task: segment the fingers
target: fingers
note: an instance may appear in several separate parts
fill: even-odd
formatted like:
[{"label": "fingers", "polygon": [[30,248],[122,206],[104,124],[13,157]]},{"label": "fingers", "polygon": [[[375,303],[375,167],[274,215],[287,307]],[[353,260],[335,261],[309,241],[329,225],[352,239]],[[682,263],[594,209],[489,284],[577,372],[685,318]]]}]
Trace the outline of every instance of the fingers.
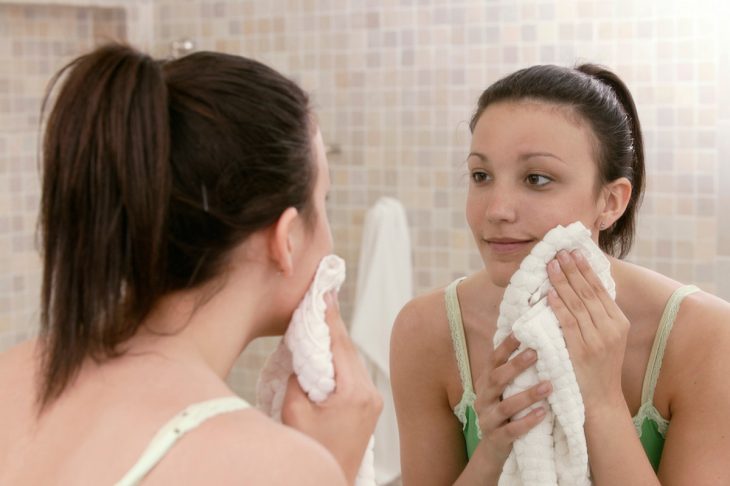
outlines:
[{"label": "fingers", "polygon": [[494,351],[492,360],[495,367],[501,366],[508,361],[510,357],[519,347],[520,343],[514,335],[510,333],[498,347]]},{"label": "fingers", "polygon": [[356,347],[352,341],[341,317],[337,300],[337,295],[334,290],[323,295],[327,306],[325,319],[330,328],[331,348],[336,384],[335,393],[350,393],[351,389],[371,384],[371,380],[366,366]]},{"label": "fingers", "polygon": [[581,338],[587,343],[595,342],[598,338],[597,333],[596,322],[605,320],[607,316],[600,301],[596,298],[571,256],[565,250],[558,252],[557,259],[552,261],[548,264],[548,276],[561,302],[552,301],[558,305],[553,309],[561,324],[564,328],[573,329],[580,332]]},{"label": "fingers", "polygon": [[522,418],[510,422],[506,424],[501,428],[497,430],[497,435],[501,435],[505,441],[513,442],[520,437],[524,435],[532,429],[545,418],[545,411],[542,407],[538,407]]},{"label": "fingers", "polygon": [[556,259],[549,263],[548,268],[549,277],[553,286],[567,307],[576,318],[592,318],[589,307],[593,305],[597,300],[592,290],[583,277],[572,256],[565,251],[559,251]]},{"label": "fingers", "polygon": [[336,370],[339,362],[347,361],[347,355],[356,352],[350,338],[347,330],[340,314],[339,305],[337,299],[336,291],[330,291],[325,294],[324,298],[326,306],[325,316],[325,320],[329,328],[331,341],[331,349]]},{"label": "fingers", "polygon": [[[489,408],[487,414],[479,414],[480,422],[480,426],[484,430],[495,430],[506,423],[519,422],[526,418],[531,414],[542,414],[535,409],[524,417],[515,420],[511,420],[517,414],[546,398],[552,390],[552,385],[548,382],[542,382],[524,391],[511,396],[495,404]],[[522,430],[520,426],[511,428],[517,431]],[[544,409],[539,407],[542,411],[544,415]]]},{"label": "fingers", "polygon": [[511,449],[513,441],[531,429],[543,419],[545,414],[543,407],[538,407],[520,418],[511,418],[531,407],[548,396],[552,389],[550,383],[544,382],[502,400],[502,395],[507,385],[536,362],[538,353],[531,349],[526,349],[512,356],[521,344],[513,335],[510,335],[494,350],[491,367],[482,374],[477,382],[475,407],[482,433],[494,447],[493,450],[501,451],[505,458]]},{"label": "fingers", "polygon": [[602,304],[604,309],[608,316],[613,318],[621,316],[622,313],[613,299],[610,295],[597,275],[593,270],[585,257],[579,252],[574,252],[574,258],[576,265],[586,282],[591,288],[593,293]]},{"label": "fingers", "polygon": [[[603,304],[596,293],[599,289],[605,292],[602,285],[586,260],[580,251],[574,251],[570,254],[562,250],[558,256],[560,262],[560,266],[568,281],[590,316],[594,324],[598,326],[606,321],[609,317]],[[598,281],[596,288],[585,277],[584,272],[593,275]]]},{"label": "fingers", "polygon": [[332,290],[324,294],[324,300],[326,305],[325,316],[325,320],[330,329],[330,334],[333,339],[339,339],[348,335],[347,330],[341,316],[336,291]]},{"label": "fingers", "polygon": [[297,422],[297,418],[302,414],[304,408],[311,409],[313,405],[309,400],[306,394],[299,384],[296,377],[293,373],[288,380],[282,408],[282,421],[286,424],[293,424]]},{"label": "fingers", "polygon": [[629,328],[629,321],[608,293],[600,280],[584,256],[578,250],[571,253],[560,251],[556,259],[549,263],[548,268],[549,277],[554,289],[548,294],[548,302],[559,321],[569,349],[574,353],[585,345],[591,352],[602,352],[608,347],[622,343]]},{"label": "fingers", "polygon": [[571,350],[579,349],[583,344],[584,340],[578,321],[568,309],[563,302],[554,289],[550,289],[548,296],[548,303],[553,311],[560,324],[568,349]]},{"label": "fingers", "polygon": [[[499,400],[506,386],[527,369],[534,364],[537,359],[537,355],[535,351],[531,349],[526,349],[505,363],[495,366],[490,372],[484,373],[477,384],[478,394],[478,400],[488,403]],[[505,349],[512,349],[512,344],[508,343]]]}]

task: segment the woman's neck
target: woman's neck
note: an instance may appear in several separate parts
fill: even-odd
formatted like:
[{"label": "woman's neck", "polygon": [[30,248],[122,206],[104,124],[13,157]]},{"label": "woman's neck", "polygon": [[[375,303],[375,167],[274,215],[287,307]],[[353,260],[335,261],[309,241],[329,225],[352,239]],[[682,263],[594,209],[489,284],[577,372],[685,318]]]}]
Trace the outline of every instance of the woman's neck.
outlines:
[{"label": "woman's neck", "polygon": [[227,376],[243,349],[255,338],[261,335],[266,323],[272,317],[265,314],[266,310],[261,304],[267,293],[266,288],[253,272],[244,277],[232,275],[222,284],[205,286],[197,289],[176,292],[162,298],[147,317],[133,338],[126,343],[125,349],[129,355],[149,352],[185,364],[206,366],[223,379]]},{"label": "woman's neck", "polygon": [[662,309],[668,297],[679,284],[679,283],[665,276],[638,265],[611,257],[609,257],[612,276],[616,284],[616,303],[630,321],[635,322],[646,318],[653,319],[657,308]]}]

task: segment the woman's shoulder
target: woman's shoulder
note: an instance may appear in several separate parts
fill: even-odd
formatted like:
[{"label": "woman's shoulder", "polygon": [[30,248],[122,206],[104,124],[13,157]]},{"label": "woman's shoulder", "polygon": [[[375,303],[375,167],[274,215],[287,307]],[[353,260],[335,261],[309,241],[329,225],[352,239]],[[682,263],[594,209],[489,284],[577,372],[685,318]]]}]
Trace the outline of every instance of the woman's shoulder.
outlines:
[{"label": "woman's shoulder", "polygon": [[10,378],[14,376],[18,376],[18,368],[22,368],[31,371],[35,368],[34,364],[37,357],[36,340],[32,339],[20,343],[13,346],[4,351],[0,352],[0,376]]},{"label": "woman's shoulder", "polygon": [[[688,337],[698,338],[705,333],[717,333],[724,334],[730,332],[730,303],[702,289],[695,289],[690,285],[678,281],[648,269],[631,264],[630,277],[633,282],[632,288],[627,291],[633,296],[631,300],[638,306],[645,308],[648,312],[659,313],[667,319],[674,316],[674,325],[672,329],[672,334],[682,328],[688,328]],[[677,291],[686,290],[680,295]]]},{"label": "woman's shoulder", "polygon": [[712,381],[720,374],[730,373],[730,303],[704,290],[685,292],[681,296],[676,292],[683,288],[690,289],[684,284],[644,268],[637,277],[634,301],[639,305],[644,305],[656,318],[657,326],[664,326],[668,334],[661,375],[672,376],[673,388],[680,393],[694,388],[702,380],[706,386],[719,386]]},{"label": "woman's shoulder", "polygon": [[[209,378],[207,373],[185,367],[185,371],[172,366],[168,369],[143,365],[125,365],[123,358],[118,365],[107,366],[102,372],[83,373],[72,387],[44,415],[43,426],[36,431],[44,440],[33,445],[35,457],[57,457],[43,466],[47,472],[74,481],[81,469],[89,477],[120,478],[150,444],[150,439],[184,409],[232,394],[222,381]],[[178,439],[147,476],[145,484],[305,484],[344,484],[344,476],[331,454],[316,441],[271,419],[253,407],[245,407],[239,410],[212,416]],[[35,360],[34,344],[29,342],[0,354],[0,385],[16,384],[9,389],[11,400],[4,400],[0,406],[0,422],[5,433],[3,438],[24,437],[36,426],[33,411],[34,390],[31,380],[4,381],[25,373],[20,365]],[[12,451],[10,443],[0,439],[0,466]],[[116,458],[113,467],[108,464],[110,453]],[[48,448],[58,450],[54,455],[46,455]],[[74,435],[73,431],[84,429],[86,433]],[[64,449],[55,449],[63,442]]]},{"label": "woman's shoulder", "polygon": [[[414,298],[405,305],[398,315],[393,326],[390,343],[391,376],[394,386],[405,386],[415,377],[427,374],[433,378],[427,382],[429,387],[460,389],[451,328],[447,312],[446,291],[448,285],[430,291]],[[469,276],[462,280],[457,278],[459,290],[459,299],[462,299],[462,290],[473,277]],[[464,302],[459,302],[459,307],[463,306]]]},{"label": "woman's shoulder", "polygon": [[700,290],[684,297],[679,306],[672,332],[672,336],[674,347],[679,349],[685,357],[694,357],[703,362],[710,356],[730,365],[730,303],[708,292]]},{"label": "woman's shoulder", "polygon": [[461,318],[463,327],[467,325],[464,319],[465,314],[471,315],[475,309],[480,310],[492,301],[499,303],[503,289],[498,289],[490,283],[485,271],[479,271],[464,277],[458,278],[446,285],[430,291],[414,298],[402,308],[395,321],[391,343],[397,345],[402,341],[410,342],[414,341],[426,345],[445,342],[451,351],[451,329],[449,321],[450,317],[447,310],[447,294],[451,285],[455,295],[456,310]]},{"label": "woman's shoulder", "polygon": [[33,389],[37,375],[36,352],[36,340],[30,340],[19,344],[5,351],[0,354],[0,386],[6,399],[0,401],[0,423],[7,421],[17,424],[18,415],[21,411],[25,415],[29,415],[28,411],[31,407],[34,398]]},{"label": "woman's shoulder", "polygon": [[439,343],[450,336],[446,306],[445,292],[448,285],[431,290],[415,297],[405,304],[397,316],[393,328],[391,342],[392,346],[406,345],[410,347],[421,345],[429,347],[435,343]]},{"label": "woman's shoulder", "polygon": [[332,455],[320,444],[313,439],[291,428],[278,423],[254,408],[251,408],[220,415],[202,424],[172,449],[168,455],[148,476],[149,484],[167,484],[184,482],[191,484],[258,484],[275,485],[302,484],[309,485],[332,484],[346,484],[344,474]]}]

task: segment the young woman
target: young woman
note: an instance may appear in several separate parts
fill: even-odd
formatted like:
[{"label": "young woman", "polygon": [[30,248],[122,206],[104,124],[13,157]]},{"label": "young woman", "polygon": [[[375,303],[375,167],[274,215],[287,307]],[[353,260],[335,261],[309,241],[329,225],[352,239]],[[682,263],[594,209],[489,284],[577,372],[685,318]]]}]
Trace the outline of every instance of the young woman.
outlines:
[{"label": "young woman", "polygon": [[47,123],[43,150],[42,231],[44,269],[40,336],[0,355],[0,484],[242,484],[352,484],[380,409],[380,400],[346,333],[333,295],[329,296],[327,320],[331,328],[337,390],[321,405],[312,405],[293,379],[289,383],[283,414],[285,425],[275,423],[236,396],[223,381],[241,351],[257,336],[283,334],[321,259],[333,250],[325,206],[329,177],[323,142],[304,92],[297,85],[260,63],[236,56],[205,52],[162,63],[123,45],[107,45],[75,60],[58,74],[64,79]]},{"label": "young woman", "polygon": [[400,432],[404,485],[496,484],[513,442],[540,422],[545,414],[538,408],[517,421],[509,418],[550,394],[550,382],[502,400],[504,387],[537,359],[529,349],[510,359],[519,344],[512,336],[494,350],[493,339],[503,291],[522,260],[553,226],[580,221],[592,231],[593,238],[610,257],[617,293],[614,303],[580,255],[562,251],[547,267],[554,291],[548,300],[561,325],[586,408],[585,431],[593,480],[595,485],[721,484],[730,476],[730,419],[730,388],[724,384],[730,370],[730,305],[713,296],[621,259],[631,248],[644,181],[644,160],[641,131],[632,97],[623,83],[613,73],[591,64],[572,69],[539,65],[516,72],[495,83],[482,94],[471,122],[472,139],[468,162],[470,182],[465,214],[484,262],[484,269],[407,304],[398,317],[392,334],[391,371]]}]

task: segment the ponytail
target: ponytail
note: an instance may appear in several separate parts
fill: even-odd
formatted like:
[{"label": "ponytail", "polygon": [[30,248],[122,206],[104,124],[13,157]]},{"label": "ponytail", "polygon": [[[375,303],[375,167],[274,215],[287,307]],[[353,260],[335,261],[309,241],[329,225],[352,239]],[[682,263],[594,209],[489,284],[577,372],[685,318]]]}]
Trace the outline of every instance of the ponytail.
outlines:
[{"label": "ponytail", "polygon": [[124,45],[108,45],[70,62],[54,79],[44,101],[44,107],[59,77],[65,76],[47,122],[43,150],[43,183],[39,227],[41,234],[44,264],[41,305],[41,376],[38,400],[41,410],[59,396],[76,375],[86,357],[98,360],[118,354],[117,345],[132,335],[164,288],[165,236],[171,181],[169,165],[170,141],[166,86],[160,66],[151,58]]},{"label": "ponytail", "polygon": [[89,357],[98,362],[123,354],[120,345],[133,336],[161,297],[177,291],[198,288],[228,271],[231,252],[253,233],[272,226],[287,208],[295,207],[304,215],[309,215],[316,176],[312,144],[313,127],[308,96],[297,84],[260,62],[224,53],[198,52],[162,64],[124,45],[107,45],[75,60],[63,69],[51,83],[61,85],[48,120],[44,142],[42,199],[40,219],[44,264],[39,345],[41,362],[38,396],[40,412],[66,389]]},{"label": "ponytail", "polygon": [[611,181],[622,175],[628,178],[632,184],[631,196],[626,209],[622,216],[610,227],[600,233],[599,240],[601,247],[611,247],[618,256],[622,257],[626,255],[631,247],[637,223],[636,216],[643,196],[645,175],[645,165],[642,133],[637,111],[633,98],[624,82],[614,73],[601,66],[590,64],[584,64],[575,68],[579,71],[591,76],[610,88],[625,114],[630,131],[631,143],[629,148],[633,153],[629,172],[606,179]]}]

